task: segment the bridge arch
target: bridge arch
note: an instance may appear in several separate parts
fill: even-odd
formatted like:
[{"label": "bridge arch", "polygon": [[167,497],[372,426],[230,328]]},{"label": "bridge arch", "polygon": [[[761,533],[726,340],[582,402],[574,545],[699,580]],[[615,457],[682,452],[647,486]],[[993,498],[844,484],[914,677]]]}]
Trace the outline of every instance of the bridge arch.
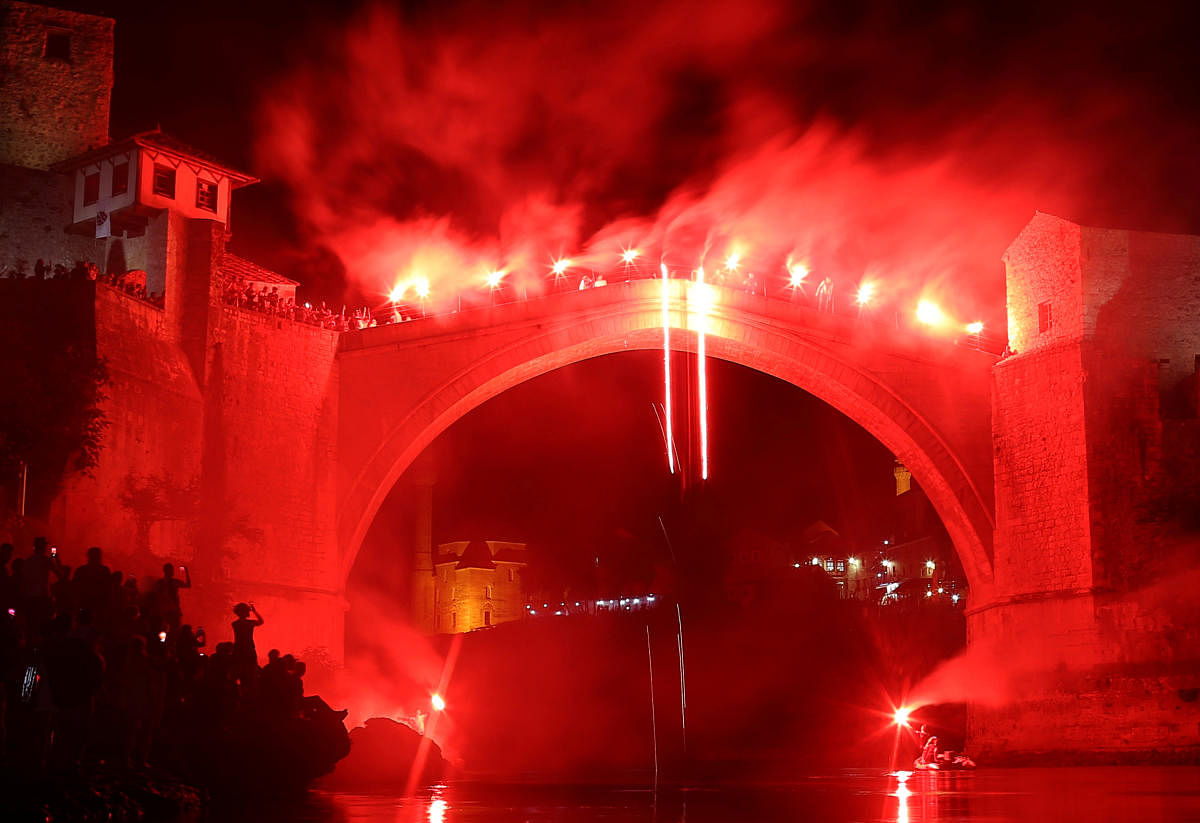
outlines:
[{"label": "bridge arch", "polygon": [[[432,321],[366,330],[348,337],[341,356],[342,376],[340,462],[352,468],[344,474],[337,522],[341,583],[345,584],[367,531],[389,491],[421,452],[456,420],[493,397],[536,376],[590,358],[623,351],[663,348],[661,281],[642,281],[583,294],[571,294],[459,316],[436,328],[417,329]],[[914,338],[880,324],[862,324],[774,300],[718,288],[705,324],[707,355],[764,372],[813,394],[854,420],[896,455],[922,484],[959,554],[976,604],[989,601],[993,588],[990,417],[990,356]],[[688,304],[689,281],[670,281],[671,348],[695,352],[698,315]],[[407,369],[417,378],[401,390],[392,385]]]}]

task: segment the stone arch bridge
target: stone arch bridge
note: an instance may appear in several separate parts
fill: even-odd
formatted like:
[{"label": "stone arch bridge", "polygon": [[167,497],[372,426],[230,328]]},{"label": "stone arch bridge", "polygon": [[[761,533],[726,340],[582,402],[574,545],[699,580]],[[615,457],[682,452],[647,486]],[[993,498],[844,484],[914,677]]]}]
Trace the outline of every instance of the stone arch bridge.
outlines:
[{"label": "stone arch bridge", "polygon": [[[992,461],[990,443],[990,370],[996,356],[868,319],[816,311],[809,306],[710,285],[711,313],[706,317],[696,310],[692,281],[670,279],[668,286],[672,349],[695,351],[699,324],[705,323],[707,354],[771,374],[820,397],[862,425],[912,469],[941,516],[960,555],[972,590],[987,597],[992,587]],[[343,335],[339,350],[338,502],[337,535],[341,580],[345,580],[376,511],[401,474],[434,438],[465,413],[505,390],[548,371],[592,357],[620,351],[663,348],[662,280],[638,280],[415,322],[377,327]]]},{"label": "stone arch bridge", "polygon": [[[1174,551],[1145,514],[1163,509],[1164,490],[1200,488],[1191,455],[1200,454],[1192,363],[1200,349],[1199,238],[1094,229],[1038,213],[1006,252],[1009,340],[1014,355],[1002,358],[867,318],[819,313],[807,306],[714,287],[711,314],[702,316],[688,281],[667,281],[672,346],[691,350],[704,317],[708,353],[779,377],[823,399],[871,432],[914,472],[947,527],[972,588],[966,619],[973,654],[1000,647],[986,674],[1020,670],[1029,692],[1016,704],[969,711],[971,745],[994,753],[1049,750],[1131,752],[1200,752],[1200,637],[1190,595],[1168,598],[1154,566]],[[225,241],[220,226],[179,219],[166,270],[168,301],[159,309],[97,283],[81,302],[79,316],[94,320],[96,352],[108,366],[105,454],[93,477],[72,476],[53,505],[49,528],[68,547],[138,548],[148,571],[163,558],[192,563],[224,600],[206,609],[192,596],[196,622],[220,626],[232,601],[254,598],[268,617],[261,643],[342,658],[346,582],[365,533],[387,492],[427,444],[470,409],[524,380],[591,356],[662,346],[662,280],[637,281],[342,334],[223,305],[219,272]],[[1191,421],[1167,419],[1191,409]]]}]

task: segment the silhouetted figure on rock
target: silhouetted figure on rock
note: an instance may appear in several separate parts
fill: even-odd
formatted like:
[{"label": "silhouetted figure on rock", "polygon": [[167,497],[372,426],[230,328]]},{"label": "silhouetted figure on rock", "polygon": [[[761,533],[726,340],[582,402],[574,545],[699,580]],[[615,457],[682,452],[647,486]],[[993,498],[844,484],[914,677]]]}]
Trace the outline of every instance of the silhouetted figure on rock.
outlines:
[{"label": "silhouetted figure on rock", "polygon": [[232,622],[234,636],[233,657],[239,678],[245,683],[253,679],[258,670],[257,655],[254,640],[254,629],[264,624],[264,620],[251,603],[237,603],[233,610],[238,619]]}]

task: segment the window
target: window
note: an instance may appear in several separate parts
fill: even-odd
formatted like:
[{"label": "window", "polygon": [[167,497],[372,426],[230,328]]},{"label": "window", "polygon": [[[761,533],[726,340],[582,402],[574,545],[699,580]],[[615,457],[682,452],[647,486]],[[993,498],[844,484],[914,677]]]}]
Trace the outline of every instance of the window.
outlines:
[{"label": "window", "polygon": [[176,179],[176,169],[172,167],[156,163],[155,162],[153,176],[153,193],[159,195],[173,199],[175,197]]},{"label": "window", "polygon": [[71,36],[69,32],[63,31],[51,30],[47,31],[43,55],[46,60],[56,60],[70,63],[71,59]]},{"label": "window", "polygon": [[509,583],[514,582],[514,571],[511,567],[507,569],[507,577]]},{"label": "window", "polygon": [[485,586],[484,593],[484,599],[492,599],[493,595],[493,591],[491,586]]},{"label": "window", "polygon": [[113,167],[112,190],[112,195],[117,196],[127,193],[129,186],[129,163],[126,161],[115,162]]},{"label": "window", "polygon": [[1052,327],[1053,320],[1051,303],[1047,301],[1038,304],[1039,325],[1039,333],[1044,333]]},{"label": "window", "polygon": [[830,572],[834,571],[834,562],[831,558],[825,561],[825,569]]},{"label": "window", "polygon": [[457,617],[456,612],[451,612],[451,628],[456,630],[457,626]]},{"label": "window", "polygon": [[491,626],[491,611],[483,611],[483,625],[487,626]]},{"label": "window", "polygon": [[845,560],[838,560],[836,566],[838,572],[845,572]]},{"label": "window", "polygon": [[216,213],[218,209],[217,205],[218,183],[198,179],[197,184],[196,204],[197,208]]},{"label": "window", "polygon": [[93,172],[84,175],[83,202],[84,205],[90,205],[95,203],[99,200],[100,180],[100,176],[99,172]]}]

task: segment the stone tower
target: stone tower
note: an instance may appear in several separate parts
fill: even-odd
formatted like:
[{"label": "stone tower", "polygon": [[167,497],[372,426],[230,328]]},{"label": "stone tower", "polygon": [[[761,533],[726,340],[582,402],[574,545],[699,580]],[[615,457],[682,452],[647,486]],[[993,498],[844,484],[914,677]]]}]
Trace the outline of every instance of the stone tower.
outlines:
[{"label": "stone tower", "polygon": [[113,19],[6,0],[0,0],[0,163],[42,169],[108,142],[110,103],[113,80]]}]

